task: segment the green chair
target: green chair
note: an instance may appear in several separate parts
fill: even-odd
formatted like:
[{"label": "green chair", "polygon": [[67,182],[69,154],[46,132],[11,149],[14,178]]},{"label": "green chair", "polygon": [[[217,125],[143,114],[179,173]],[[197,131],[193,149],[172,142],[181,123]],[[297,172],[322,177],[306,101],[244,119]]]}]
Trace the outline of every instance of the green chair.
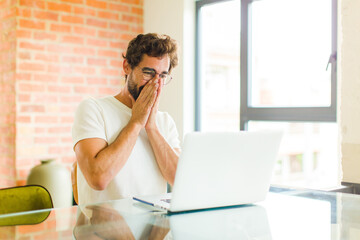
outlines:
[{"label": "green chair", "polygon": [[[36,185],[27,185],[29,186],[24,186],[0,189],[0,226],[26,225],[31,224],[35,224],[39,223],[43,221],[49,216],[51,209],[53,205],[51,197],[49,193],[44,187]],[[36,210],[41,210],[42,209],[49,209],[42,211],[35,211]],[[27,211],[33,211],[32,212],[23,213]]]}]

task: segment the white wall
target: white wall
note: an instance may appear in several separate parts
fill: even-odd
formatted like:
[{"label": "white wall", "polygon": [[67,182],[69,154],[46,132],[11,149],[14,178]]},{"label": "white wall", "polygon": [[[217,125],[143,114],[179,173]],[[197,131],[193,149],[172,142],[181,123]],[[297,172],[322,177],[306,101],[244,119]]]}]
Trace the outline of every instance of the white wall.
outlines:
[{"label": "white wall", "polygon": [[184,133],[194,130],[194,47],[195,9],[195,4],[194,0],[144,0],[144,33],[155,32],[169,35],[177,41],[179,48],[179,64],[172,72],[173,79],[171,83],[165,87],[161,97],[160,110],[168,112],[173,118],[177,126],[181,140]]},{"label": "white wall", "polygon": [[341,153],[343,176],[343,182],[349,182],[360,183],[360,13],[360,0],[339,0],[338,6],[339,8],[339,28],[338,37],[339,41],[338,52],[338,74],[339,112],[338,117],[340,129]]}]

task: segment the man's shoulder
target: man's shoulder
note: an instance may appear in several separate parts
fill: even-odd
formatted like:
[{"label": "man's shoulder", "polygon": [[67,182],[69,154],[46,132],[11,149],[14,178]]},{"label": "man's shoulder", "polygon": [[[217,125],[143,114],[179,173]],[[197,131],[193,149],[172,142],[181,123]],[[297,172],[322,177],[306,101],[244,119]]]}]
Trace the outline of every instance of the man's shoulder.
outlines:
[{"label": "man's shoulder", "polygon": [[110,99],[114,97],[110,96],[107,96],[99,98],[89,97],[81,101],[79,105],[81,107],[83,107],[88,108],[86,107],[95,108],[100,108],[105,105],[109,105],[111,102],[112,100]]},{"label": "man's shoulder", "polygon": [[158,111],[157,113],[157,117],[160,119],[164,119],[171,118],[171,117],[168,112]]},{"label": "man's shoulder", "polygon": [[169,124],[173,124],[174,121],[169,113],[167,112],[158,111],[157,116],[157,121],[162,124],[169,125]]},{"label": "man's shoulder", "polygon": [[89,97],[83,100],[82,102],[89,103],[101,104],[106,103],[112,102],[113,96],[106,96],[102,97],[98,97],[98,98],[93,97]]}]

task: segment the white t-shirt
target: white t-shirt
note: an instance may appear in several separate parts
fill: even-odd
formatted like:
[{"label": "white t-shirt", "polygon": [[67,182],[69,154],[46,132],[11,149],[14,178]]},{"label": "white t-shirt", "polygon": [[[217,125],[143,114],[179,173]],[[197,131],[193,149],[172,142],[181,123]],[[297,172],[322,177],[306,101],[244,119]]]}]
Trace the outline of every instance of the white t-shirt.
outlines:
[{"label": "white t-shirt", "polygon": [[[137,195],[152,195],[166,193],[167,184],[159,169],[152,149],[145,130],[142,128],[135,145],[127,161],[123,167],[105,189],[101,191],[95,190],[89,186],[78,165],[77,175],[78,197],[79,204],[86,204],[115,199],[131,197]],[[132,110],[112,96],[108,96],[103,98],[97,99],[89,98],[80,103],[76,112],[72,130],[73,146],[75,146],[78,141],[89,138],[100,138],[105,140],[109,145],[115,140],[122,129],[126,126],[130,119],[132,114]],[[180,148],[180,143],[178,139],[178,133],[174,122],[168,113],[162,112],[158,112],[156,118],[156,122],[160,132],[171,147],[176,148]]]}]

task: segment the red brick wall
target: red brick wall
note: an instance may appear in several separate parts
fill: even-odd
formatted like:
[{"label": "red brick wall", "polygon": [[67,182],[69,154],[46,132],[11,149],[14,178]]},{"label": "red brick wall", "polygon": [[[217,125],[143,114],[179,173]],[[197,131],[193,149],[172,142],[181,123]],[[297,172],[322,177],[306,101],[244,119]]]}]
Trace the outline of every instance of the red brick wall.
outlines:
[{"label": "red brick wall", "polygon": [[109,0],[105,1],[95,0],[18,0],[16,15],[16,108],[16,178],[18,186],[24,184],[30,168],[39,163],[39,159],[54,158],[69,167],[75,159],[72,148],[71,133],[74,112],[79,102],[83,99],[90,96],[102,96],[116,93],[123,83],[122,76],[122,55],[127,45],[128,41],[143,30],[143,0]]},{"label": "red brick wall", "polygon": [[15,103],[15,72],[16,50],[16,0],[2,0],[0,3],[0,92],[1,90],[0,99],[0,168],[0,188],[15,185],[15,120],[16,116]]}]

